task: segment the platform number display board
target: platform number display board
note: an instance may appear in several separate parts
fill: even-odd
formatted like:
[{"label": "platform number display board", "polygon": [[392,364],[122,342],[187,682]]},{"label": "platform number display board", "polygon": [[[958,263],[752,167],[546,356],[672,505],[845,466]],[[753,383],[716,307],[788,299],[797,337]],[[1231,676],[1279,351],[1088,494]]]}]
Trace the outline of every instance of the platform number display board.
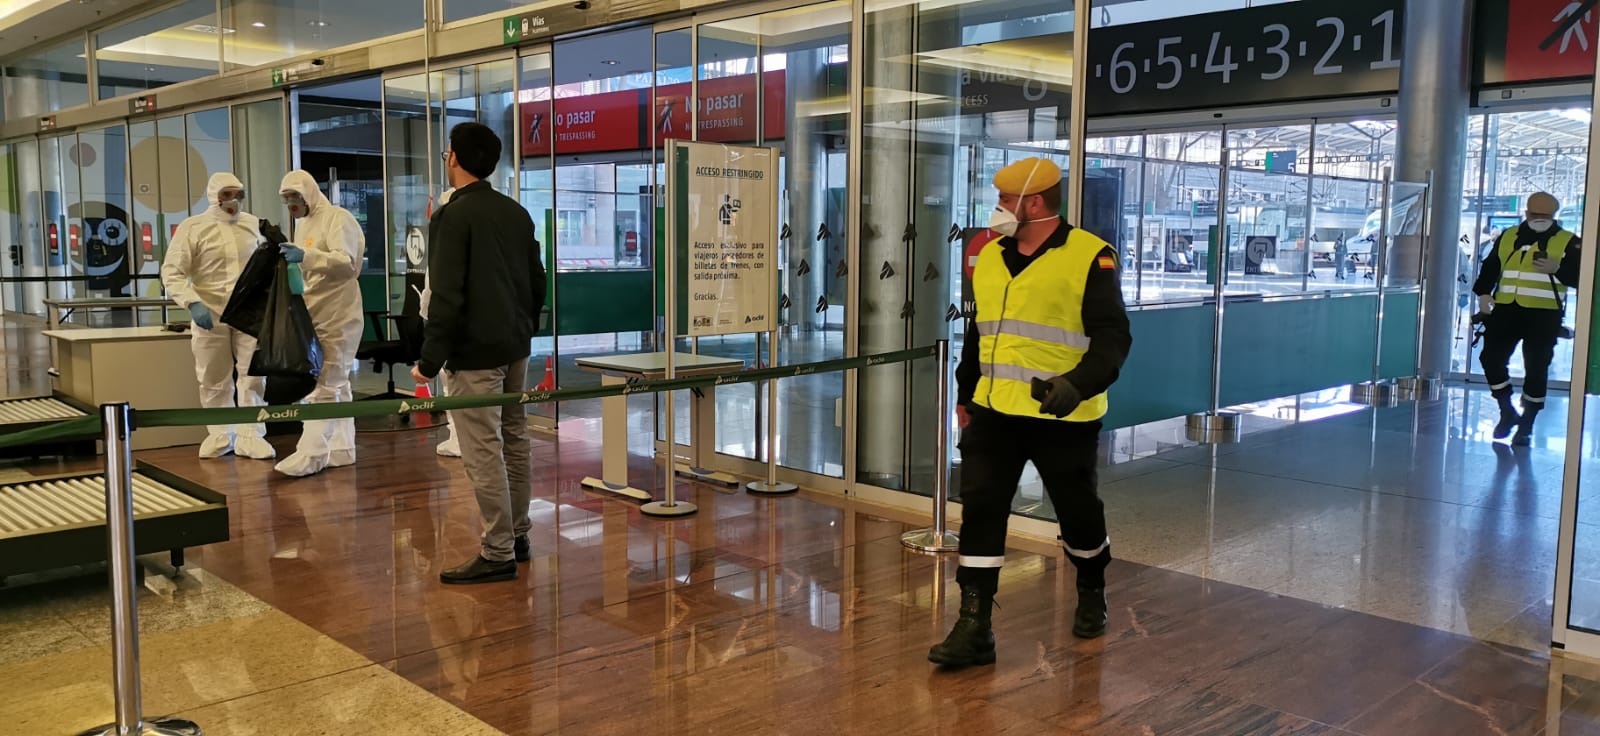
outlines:
[{"label": "platform number display board", "polygon": [[1102,116],[1260,104],[1295,100],[1392,93],[1398,90],[1402,49],[1404,0],[1342,0],[1338,2],[1302,1],[1095,29],[1090,33],[1087,102],[1091,116]]}]

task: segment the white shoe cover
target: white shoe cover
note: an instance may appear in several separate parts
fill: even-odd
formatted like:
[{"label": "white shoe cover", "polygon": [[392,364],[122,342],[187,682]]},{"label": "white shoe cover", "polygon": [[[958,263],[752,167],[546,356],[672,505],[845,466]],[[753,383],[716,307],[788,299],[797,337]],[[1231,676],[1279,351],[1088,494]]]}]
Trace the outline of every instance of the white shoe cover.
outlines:
[{"label": "white shoe cover", "polygon": [[462,456],[460,445],[458,438],[452,436],[438,444],[436,448],[436,454],[442,456],[447,457],[458,458]]},{"label": "white shoe cover", "polygon": [[275,448],[262,437],[242,434],[236,437],[234,444],[234,451],[236,455],[244,458],[265,460],[275,458],[276,454]]},{"label": "white shoe cover", "polygon": [[327,467],[329,459],[327,455],[312,455],[299,451],[297,451],[275,465],[275,471],[294,477],[302,477],[315,474]]},{"label": "white shoe cover", "polygon": [[352,465],[356,462],[356,454],[354,449],[348,449],[346,450],[331,450],[327,462],[328,467],[342,467]]},{"label": "white shoe cover", "polygon": [[206,459],[219,458],[232,452],[234,439],[232,435],[226,434],[214,434],[207,437],[200,446],[198,456]]}]

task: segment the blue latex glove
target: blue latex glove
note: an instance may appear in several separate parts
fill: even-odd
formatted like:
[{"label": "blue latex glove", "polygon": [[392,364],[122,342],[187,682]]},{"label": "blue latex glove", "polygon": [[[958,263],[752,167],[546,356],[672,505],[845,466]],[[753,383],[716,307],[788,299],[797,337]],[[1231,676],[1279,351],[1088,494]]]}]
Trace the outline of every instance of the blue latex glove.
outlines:
[{"label": "blue latex glove", "polygon": [[214,325],[212,316],[208,309],[200,302],[195,302],[188,307],[194,324],[202,329],[211,330]]},{"label": "blue latex glove", "polygon": [[304,259],[304,252],[301,248],[291,245],[285,244],[280,246],[280,251],[286,261],[292,264],[297,263],[301,263]]}]

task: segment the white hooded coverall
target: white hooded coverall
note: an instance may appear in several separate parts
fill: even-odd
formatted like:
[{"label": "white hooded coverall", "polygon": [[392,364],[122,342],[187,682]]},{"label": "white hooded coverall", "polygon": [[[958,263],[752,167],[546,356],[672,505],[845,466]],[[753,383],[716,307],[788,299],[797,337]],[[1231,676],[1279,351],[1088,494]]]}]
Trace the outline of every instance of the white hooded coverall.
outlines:
[{"label": "white hooded coverall", "polygon": [[[353,214],[329,202],[309,173],[296,169],[285,176],[280,193],[297,192],[309,207],[309,214],[298,221],[292,243],[305,252],[301,268],[305,282],[304,298],[322,351],[322,365],[316,387],[306,400],[310,403],[350,402],[353,398],[349,375],[363,330],[362,301],[357,279],[365,248],[364,233]],[[303,476],[356,462],[354,419],[307,421],[295,452],[275,466],[277,471],[293,476]]]},{"label": "white hooded coverall", "polygon": [[[209,178],[206,194],[210,207],[202,213],[183,220],[174,233],[159,272],[168,296],[185,309],[198,302],[211,313],[213,325],[209,330],[192,324],[191,347],[195,358],[201,406],[205,408],[225,408],[264,405],[265,378],[247,375],[257,340],[222,323],[220,318],[246,262],[260,241],[257,218],[245,211],[231,216],[218,206],[218,194],[225,188],[243,189],[242,183],[230,173],[216,173]],[[243,425],[211,425],[198,453],[203,458],[221,457],[231,451],[247,458],[272,459],[275,449],[264,440],[264,424]]]},{"label": "white hooded coverall", "polygon": [[[448,437],[436,447],[436,454],[447,457],[461,457],[461,451],[455,423],[447,411],[447,417],[450,421],[447,426]],[[426,320],[431,299],[431,283],[425,275],[425,288],[419,296],[420,310],[420,316]],[[442,207],[448,203],[455,190],[453,187],[446,189],[438,199],[436,207]],[[444,395],[448,396],[448,383],[446,380],[443,391]]]}]

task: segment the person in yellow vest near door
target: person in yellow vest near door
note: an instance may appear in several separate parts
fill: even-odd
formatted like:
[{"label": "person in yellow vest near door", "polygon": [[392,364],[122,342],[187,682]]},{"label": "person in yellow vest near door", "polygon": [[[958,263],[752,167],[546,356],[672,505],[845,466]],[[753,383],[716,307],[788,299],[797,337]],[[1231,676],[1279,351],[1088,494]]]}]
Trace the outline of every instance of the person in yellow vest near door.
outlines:
[{"label": "person in yellow vest near door", "polygon": [[990,228],[1001,235],[981,249],[972,275],[977,315],[968,325],[957,375],[961,458],[960,499],[963,505],[957,580],[961,590],[960,616],[946,639],[928,652],[930,661],[950,667],[993,663],[996,657],[990,616],[1005,555],[1007,524],[1024,465],[1032,462],[1055,509],[1065,553],[1076,569],[1077,604],[1071,631],[1080,638],[1101,637],[1107,629],[1106,568],[1112,556],[1103,508],[1096,486],[1099,435],[1108,404],[1105,392],[1117,378],[1132,342],[1122,296],[1115,250],[1102,239],[1061,220],[1061,169],[1047,159],[1028,158],[1005,167],[994,177],[1000,203],[991,216]]},{"label": "person in yellow vest near door", "polygon": [[[1512,445],[1530,446],[1535,419],[1545,404],[1549,368],[1562,327],[1568,288],[1578,286],[1580,275],[1580,239],[1554,220],[1560,204],[1554,196],[1543,192],[1528,196],[1524,222],[1503,232],[1492,251],[1484,256],[1473,290],[1486,328],[1479,360],[1501,414],[1493,435],[1497,441],[1512,436]],[[1513,389],[1508,364],[1520,342],[1524,364],[1522,412],[1518,412],[1512,401]]]}]

